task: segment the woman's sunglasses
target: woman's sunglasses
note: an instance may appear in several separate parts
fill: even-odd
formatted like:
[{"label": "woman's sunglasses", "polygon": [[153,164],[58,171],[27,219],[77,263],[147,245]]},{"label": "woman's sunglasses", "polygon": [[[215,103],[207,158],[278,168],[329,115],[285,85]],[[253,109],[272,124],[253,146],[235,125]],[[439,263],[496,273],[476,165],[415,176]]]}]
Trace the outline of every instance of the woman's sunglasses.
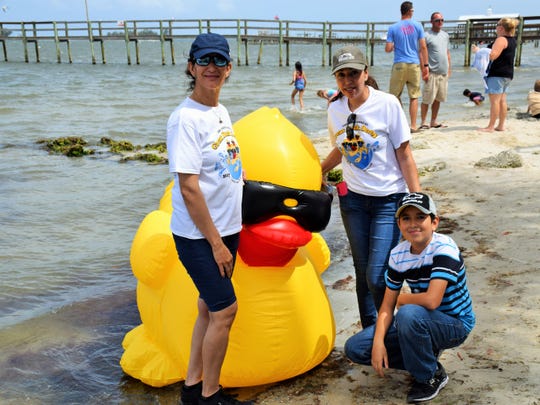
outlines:
[{"label": "woman's sunglasses", "polygon": [[355,113],[351,113],[347,119],[346,134],[348,140],[352,140],[354,137],[354,128],[356,121],[356,115]]},{"label": "woman's sunglasses", "polygon": [[195,58],[194,61],[197,65],[202,66],[208,66],[210,63],[214,63],[215,66],[220,67],[226,67],[229,62],[227,59],[221,56],[217,55],[210,55],[212,56],[207,56],[200,58]]}]

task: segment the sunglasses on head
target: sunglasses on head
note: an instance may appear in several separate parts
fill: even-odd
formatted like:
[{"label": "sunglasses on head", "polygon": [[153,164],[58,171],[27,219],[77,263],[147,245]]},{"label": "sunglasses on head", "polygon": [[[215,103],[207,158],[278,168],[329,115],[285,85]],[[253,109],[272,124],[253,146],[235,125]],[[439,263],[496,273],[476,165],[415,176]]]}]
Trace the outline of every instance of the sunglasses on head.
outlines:
[{"label": "sunglasses on head", "polygon": [[356,115],[355,113],[351,113],[347,119],[346,134],[348,140],[352,140],[354,137],[354,128],[356,121]]},{"label": "sunglasses on head", "polygon": [[195,58],[194,61],[197,65],[202,66],[207,66],[211,63],[215,63],[213,64],[218,67],[223,67],[227,66],[229,62],[228,61],[227,59],[219,55],[210,55],[199,58]]}]

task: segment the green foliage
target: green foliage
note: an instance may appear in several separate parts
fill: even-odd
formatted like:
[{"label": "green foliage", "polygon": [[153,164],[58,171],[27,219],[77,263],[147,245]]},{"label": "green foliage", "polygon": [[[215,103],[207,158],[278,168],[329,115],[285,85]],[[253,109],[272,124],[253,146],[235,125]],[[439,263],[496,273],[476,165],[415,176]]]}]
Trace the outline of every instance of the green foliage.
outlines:
[{"label": "green foliage", "polygon": [[[137,30],[137,36],[142,37],[146,36],[147,37],[158,37],[159,39],[159,33],[156,32],[152,30],[147,29],[143,29],[141,30]],[[107,33],[107,36],[112,37],[124,37],[125,35],[125,31],[113,31]],[[128,35],[131,36],[135,36],[135,31],[133,30],[128,30]]]},{"label": "green foliage", "polygon": [[342,169],[331,169],[327,174],[327,181],[331,183],[338,183],[342,181],[343,181]]},{"label": "green foliage", "polygon": [[[126,141],[115,141],[109,138],[104,137],[100,139],[100,144],[109,146],[109,150],[113,153],[121,154],[125,155],[121,158],[120,162],[135,161],[143,161],[152,164],[164,164],[168,163],[168,158],[158,155],[163,154],[167,151],[165,142],[154,144],[147,144],[143,147],[140,145],[134,145],[130,142]],[[124,152],[132,152],[141,150],[141,149],[148,150],[154,150],[158,152],[158,154],[144,153],[127,154]]]},{"label": "green foliage", "polygon": [[[162,142],[154,144],[146,144],[144,147],[140,145],[135,145],[126,140],[117,141],[107,137],[102,137],[98,145],[107,146],[111,153],[122,155],[120,162],[135,161],[142,161],[151,164],[167,164],[168,160],[166,156],[166,143]],[[89,143],[80,137],[60,137],[55,139],[42,139],[37,141],[38,144],[43,144],[46,149],[51,153],[56,153],[71,157],[76,157],[94,154],[94,150],[83,147]],[[143,149],[156,151],[156,153],[133,153]]]},{"label": "green foliage", "polygon": [[145,150],[155,150],[159,152],[160,153],[166,153],[167,151],[166,143],[164,142],[159,142],[161,143],[153,144],[146,144],[144,147]]},{"label": "green foliage", "polygon": [[94,150],[83,148],[88,143],[80,137],[61,137],[54,139],[42,139],[37,141],[38,144],[44,144],[46,149],[51,153],[62,154],[69,157],[77,157],[94,154]]},{"label": "green foliage", "polygon": [[132,151],[140,149],[140,145],[139,147],[134,146],[131,142],[123,140],[121,141],[115,141],[109,138],[103,137],[100,141],[101,144],[109,146],[109,150],[113,153],[121,153],[127,151]]},{"label": "green foliage", "polygon": [[133,160],[144,161],[150,164],[166,164],[168,163],[168,159],[164,157],[155,154],[147,153],[137,153],[135,154],[130,156],[126,156],[121,159],[120,161],[122,162],[133,161]]}]

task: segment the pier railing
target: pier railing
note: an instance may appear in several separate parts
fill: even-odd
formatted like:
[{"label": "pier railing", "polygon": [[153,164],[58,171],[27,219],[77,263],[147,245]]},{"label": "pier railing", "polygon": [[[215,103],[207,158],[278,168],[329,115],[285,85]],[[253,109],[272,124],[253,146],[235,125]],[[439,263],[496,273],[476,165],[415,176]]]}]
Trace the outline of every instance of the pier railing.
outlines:
[{"label": "pier railing", "polygon": [[[121,41],[125,43],[127,64],[132,64],[132,50],[135,54],[135,63],[140,64],[140,42],[151,40],[160,44],[161,51],[161,63],[165,65],[170,57],[171,65],[176,63],[174,42],[181,39],[192,39],[198,34],[204,32],[219,32],[231,40],[235,40],[237,65],[249,65],[248,46],[259,46],[257,64],[261,63],[264,44],[274,44],[278,46],[278,66],[290,65],[291,45],[305,43],[321,45],[321,66],[331,65],[332,47],[352,43],[363,47],[371,65],[375,65],[374,54],[375,45],[385,44],[387,30],[393,22],[323,22],[280,20],[240,20],[226,19],[180,20],[168,20],[79,21],[62,22],[46,21],[0,22],[0,42],[2,46],[4,62],[8,62],[8,53],[6,45],[9,41],[20,41],[25,62],[29,63],[32,48],[36,63],[41,61],[39,42],[44,41],[53,41],[57,62],[62,64],[62,54],[67,54],[67,62],[72,63],[71,41],[88,41],[91,61],[94,65],[99,61],[106,64],[105,41]],[[445,20],[444,30],[449,33],[453,48],[465,44],[465,54],[464,65],[470,65],[470,46],[474,43],[492,42],[496,38],[495,30],[497,19],[480,19],[478,20]],[[516,35],[518,39],[518,48],[516,58],[516,67],[521,64],[521,48],[524,43],[531,42],[538,46],[540,39],[540,16],[519,18],[520,22]],[[427,30],[430,26],[430,22],[422,22]]]}]

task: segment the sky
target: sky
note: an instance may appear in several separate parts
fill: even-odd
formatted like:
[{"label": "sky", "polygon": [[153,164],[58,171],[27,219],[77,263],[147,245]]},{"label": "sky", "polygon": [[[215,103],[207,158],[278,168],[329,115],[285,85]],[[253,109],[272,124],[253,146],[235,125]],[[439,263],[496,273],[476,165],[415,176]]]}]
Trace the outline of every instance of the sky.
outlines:
[{"label": "sky", "polygon": [[[86,5],[90,20],[156,20],[179,19],[258,19],[269,20],[273,19],[321,22],[388,22],[397,21],[400,17],[399,6],[403,0],[376,0],[372,1],[352,0],[335,3],[323,0],[0,0],[0,22],[41,21],[86,21]],[[412,0],[415,11],[414,18],[423,21],[428,21],[432,11],[441,11],[447,20],[455,20],[464,15],[484,15],[490,7],[495,15],[519,14],[525,16],[540,16],[540,4],[538,0]]]}]

